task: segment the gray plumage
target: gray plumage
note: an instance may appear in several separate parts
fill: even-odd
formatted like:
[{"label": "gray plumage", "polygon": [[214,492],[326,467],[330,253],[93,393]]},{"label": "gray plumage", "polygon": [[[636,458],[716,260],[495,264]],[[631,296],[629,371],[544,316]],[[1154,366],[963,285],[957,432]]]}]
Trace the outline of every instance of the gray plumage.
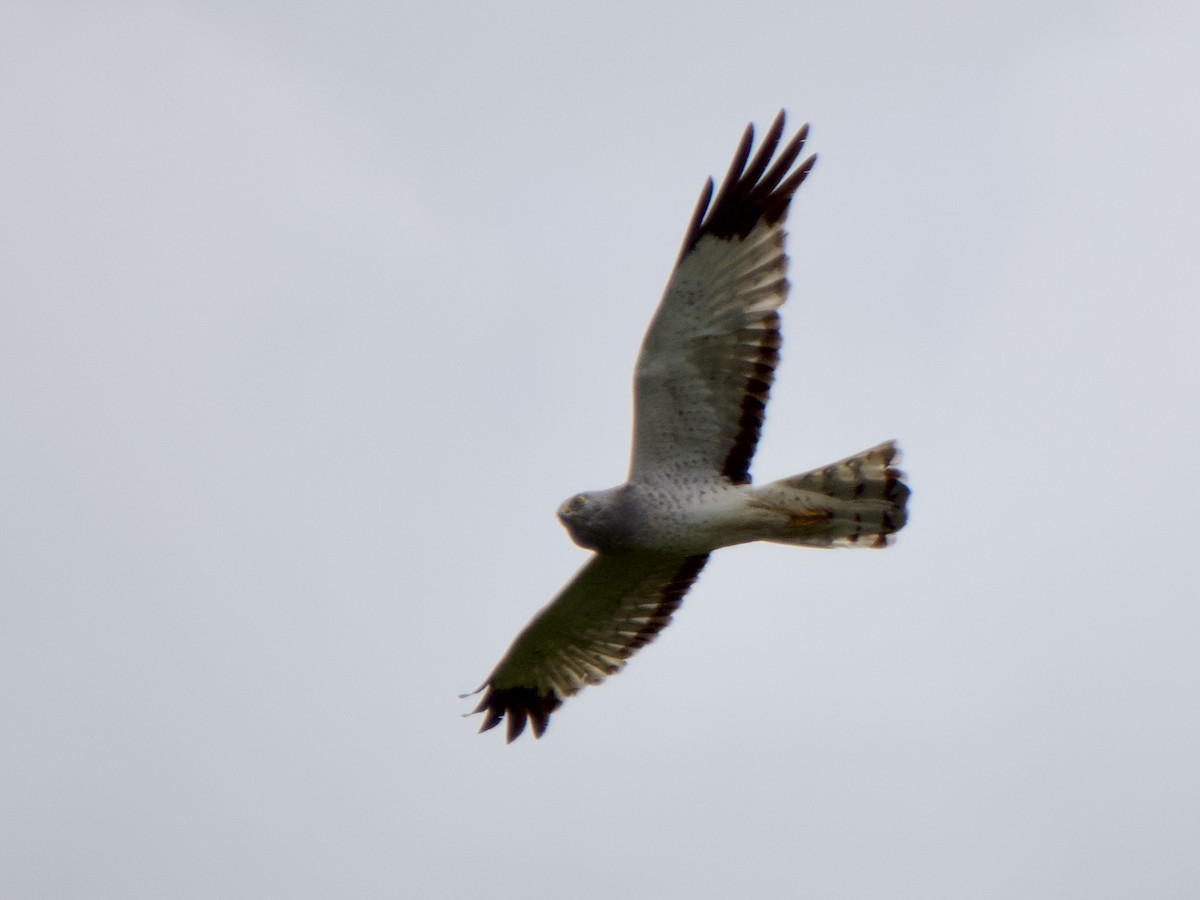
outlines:
[{"label": "gray plumage", "polygon": [[479,690],[485,692],[475,711],[485,713],[481,732],[507,720],[507,740],[512,741],[530,724],[535,737],[543,734],[552,712],[568,697],[620,670],[627,659],[665,627],[714,549],[757,540],[818,547],[847,546],[885,547],[905,524],[908,489],[896,467],[897,449],[889,442],[821,469],[757,487],[750,483],[749,468],[757,444],[781,343],[779,309],[788,295],[785,219],[794,193],[812,168],[815,156],[797,164],[807,133],[806,125],[780,149],[785,117],[781,110],[752,159],[753,126],[747,128],[716,198],[709,179],[688,227],[677,263],[643,342],[635,373],[634,441],[628,481],[616,488],[579,494],[563,503],[557,514],[576,544],[596,552],[569,585],[524,628]]}]

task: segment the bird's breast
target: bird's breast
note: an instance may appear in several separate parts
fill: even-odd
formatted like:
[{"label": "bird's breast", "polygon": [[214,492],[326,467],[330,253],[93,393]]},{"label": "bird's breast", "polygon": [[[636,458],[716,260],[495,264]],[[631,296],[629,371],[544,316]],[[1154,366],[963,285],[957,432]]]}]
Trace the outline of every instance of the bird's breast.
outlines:
[{"label": "bird's breast", "polygon": [[639,549],[648,551],[692,555],[750,540],[760,530],[753,511],[741,487],[724,482],[700,481],[685,481],[678,484],[635,486],[633,493],[637,507],[635,539]]}]

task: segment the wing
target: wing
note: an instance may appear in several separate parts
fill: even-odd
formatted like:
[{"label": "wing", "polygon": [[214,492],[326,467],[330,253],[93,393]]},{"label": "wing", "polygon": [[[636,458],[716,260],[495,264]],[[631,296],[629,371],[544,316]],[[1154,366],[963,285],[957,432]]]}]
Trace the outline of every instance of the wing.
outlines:
[{"label": "wing", "polygon": [[807,124],[775,155],[785,124],[782,110],[750,160],[754,126],[747,127],[726,178],[711,205],[713,182],[709,179],[689,225],[677,263],[642,345],[635,373],[635,426],[630,481],[688,472],[720,475],[738,484],[749,483],[749,465],[756,447],[781,342],[778,308],[787,297],[784,223],[791,198],[816,161],[812,155],[792,171],[807,136]]},{"label": "wing", "polygon": [[523,630],[479,690],[487,690],[474,712],[488,713],[479,731],[489,730],[507,718],[507,742],[511,742],[523,732],[528,719],[537,738],[545,731],[550,714],[567,698],[621,670],[630,656],[653,639],[667,624],[707,560],[707,554],[688,557],[669,557],[634,553],[598,554],[578,572],[573,581]]}]

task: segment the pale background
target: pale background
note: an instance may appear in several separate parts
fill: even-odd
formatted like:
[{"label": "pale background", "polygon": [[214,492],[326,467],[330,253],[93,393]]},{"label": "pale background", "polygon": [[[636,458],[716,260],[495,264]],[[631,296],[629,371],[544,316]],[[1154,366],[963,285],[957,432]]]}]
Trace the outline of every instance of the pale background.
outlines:
[{"label": "pale background", "polygon": [[[1200,895],[1200,476],[1200,262],[1200,8],[1194,3],[389,3],[8,2],[0,13],[0,890],[3,898],[768,897],[863,898],[1193,898]],[[478,735],[457,693],[477,686],[518,630],[584,560],[552,516],[570,493],[620,482],[627,464],[630,367],[705,175],[723,172],[745,122],[767,123],[781,105],[812,126],[820,161],[794,206],[784,357],[755,471],[761,480],[788,475],[898,437],[914,489],[909,527],[888,553],[742,547],[718,553],[669,629],[618,678],[567,703],[541,742]]]}]

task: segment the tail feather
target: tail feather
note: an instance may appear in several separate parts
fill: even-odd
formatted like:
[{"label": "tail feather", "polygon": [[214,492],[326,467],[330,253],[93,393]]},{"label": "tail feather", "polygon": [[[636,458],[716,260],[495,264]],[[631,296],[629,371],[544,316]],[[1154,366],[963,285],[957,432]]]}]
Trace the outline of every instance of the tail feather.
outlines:
[{"label": "tail feather", "polygon": [[771,535],[763,539],[774,542],[822,547],[835,546],[860,546],[879,548],[888,546],[907,521],[906,505],[910,492],[904,481],[904,473],[891,465],[899,460],[899,452],[894,442],[888,442],[831,465],[754,488],[755,499],[762,505],[786,517]]}]

